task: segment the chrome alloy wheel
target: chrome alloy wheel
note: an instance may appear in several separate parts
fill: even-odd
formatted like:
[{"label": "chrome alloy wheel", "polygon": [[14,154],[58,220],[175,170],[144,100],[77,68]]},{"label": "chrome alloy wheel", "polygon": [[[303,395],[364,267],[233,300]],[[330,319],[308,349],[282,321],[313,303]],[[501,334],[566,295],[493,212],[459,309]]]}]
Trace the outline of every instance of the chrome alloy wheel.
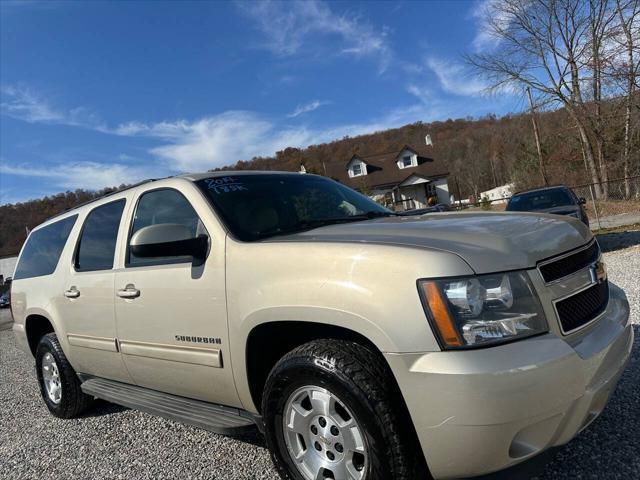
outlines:
[{"label": "chrome alloy wheel", "polygon": [[305,480],[362,480],[365,476],[367,453],[362,431],[355,418],[340,400],[331,392],[323,388],[315,386],[303,386],[294,391],[289,397],[285,405],[283,420],[283,430],[285,442],[291,459]]},{"label": "chrome alloy wheel", "polygon": [[52,354],[48,352],[43,356],[41,368],[42,368],[43,381],[47,395],[49,400],[55,404],[59,404],[61,400],[62,390],[62,385],[57,364]]}]

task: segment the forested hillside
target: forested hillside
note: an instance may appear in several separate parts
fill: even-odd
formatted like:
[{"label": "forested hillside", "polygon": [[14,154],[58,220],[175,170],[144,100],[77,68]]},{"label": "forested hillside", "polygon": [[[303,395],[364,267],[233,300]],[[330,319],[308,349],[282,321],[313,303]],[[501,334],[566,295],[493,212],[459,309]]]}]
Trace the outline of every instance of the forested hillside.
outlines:
[{"label": "forested hillside", "polygon": [[[434,158],[445,163],[453,181],[458,183],[462,199],[506,182],[514,182],[520,188],[535,186],[542,184],[530,115],[519,114],[497,118],[493,116],[477,119],[460,119],[429,123],[418,122],[403,127],[351,138],[347,137],[330,143],[311,146],[305,149],[288,148],[276,153],[275,157],[255,158],[249,161],[240,161],[226,169],[265,169],[298,170],[303,163],[308,172],[324,174],[324,167],[334,162],[346,164],[353,154],[367,155],[397,150],[406,144],[419,146],[424,144],[426,134],[432,135]],[[591,182],[586,170],[577,131],[565,111],[561,110],[543,113],[539,116],[542,150],[545,168],[550,183],[566,183],[571,185]],[[606,145],[607,166],[610,179],[623,177],[623,165],[619,160],[621,156],[621,131],[617,123],[612,122],[607,134],[611,140]],[[631,175],[640,173],[639,132],[635,132],[631,154]]]},{"label": "forested hillside", "polygon": [[0,257],[18,253],[27,235],[27,229],[31,229],[50,217],[75,206],[114,190],[116,188],[106,188],[99,191],[76,190],[75,192],[66,192],[36,200],[21,203],[4,205],[0,206]]},{"label": "forested hillside", "polygon": [[[429,123],[418,122],[398,128],[313,146],[304,149],[290,148],[277,152],[274,157],[262,157],[236,163],[224,169],[298,170],[303,163],[309,172],[321,174],[333,161],[345,165],[355,152],[364,155],[391,151],[407,144],[418,146],[424,144],[426,134],[432,135],[434,159],[445,163],[449,172],[452,192],[463,198],[508,182],[515,182],[519,189],[542,184],[532,129],[530,115],[520,114],[497,118],[492,116],[478,119],[460,119]],[[590,178],[586,170],[577,131],[563,109],[539,115],[543,155],[546,170],[550,183],[580,184],[589,182]],[[0,206],[0,255],[17,254],[26,236],[26,228],[32,228],[50,216],[109,191],[109,189],[98,192],[79,190],[18,204]],[[610,180],[623,176],[621,157],[622,132],[618,122],[612,122],[607,134],[608,142],[604,145]],[[640,148],[637,130],[632,141],[630,175],[640,175]]]}]

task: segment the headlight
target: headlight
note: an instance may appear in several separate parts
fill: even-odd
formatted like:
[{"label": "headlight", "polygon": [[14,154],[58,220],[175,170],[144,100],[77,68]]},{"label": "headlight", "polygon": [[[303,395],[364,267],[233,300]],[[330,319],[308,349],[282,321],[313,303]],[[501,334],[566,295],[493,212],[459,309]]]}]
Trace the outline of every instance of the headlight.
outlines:
[{"label": "headlight", "polygon": [[442,280],[420,280],[418,284],[428,316],[444,348],[467,348],[499,343],[543,333],[549,329],[541,305],[525,272],[510,272],[502,274],[494,274]]}]

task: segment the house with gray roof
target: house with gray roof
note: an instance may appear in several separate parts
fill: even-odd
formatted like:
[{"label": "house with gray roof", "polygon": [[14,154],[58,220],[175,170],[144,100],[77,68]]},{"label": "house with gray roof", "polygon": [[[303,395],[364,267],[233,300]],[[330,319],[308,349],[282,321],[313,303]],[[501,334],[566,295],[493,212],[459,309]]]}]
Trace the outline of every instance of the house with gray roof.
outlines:
[{"label": "house with gray roof", "polygon": [[355,154],[343,164],[335,163],[330,166],[329,176],[367,195],[390,208],[401,211],[421,208],[440,203],[450,205],[450,194],[447,180],[448,172],[443,164],[433,158],[431,146],[417,148],[410,145],[405,145],[400,148],[390,152],[368,155]]}]

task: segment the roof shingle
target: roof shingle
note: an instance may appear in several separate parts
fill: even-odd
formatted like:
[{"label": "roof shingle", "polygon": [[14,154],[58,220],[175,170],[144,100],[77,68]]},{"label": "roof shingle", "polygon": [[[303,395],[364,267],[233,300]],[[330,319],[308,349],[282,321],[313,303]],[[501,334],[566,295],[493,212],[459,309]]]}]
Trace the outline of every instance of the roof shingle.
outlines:
[{"label": "roof shingle", "polygon": [[[370,155],[354,155],[346,161],[327,164],[327,175],[355,189],[361,189],[365,183],[368,188],[391,187],[399,184],[414,174],[426,178],[435,178],[447,176],[448,172],[444,165],[432,158],[431,154],[432,148],[427,146],[419,149],[406,145],[401,148],[388,152]],[[368,175],[352,178],[348,176],[347,165],[355,156],[367,164]],[[417,154],[418,166],[401,169],[396,165],[397,157],[406,149],[412,150]]]}]

